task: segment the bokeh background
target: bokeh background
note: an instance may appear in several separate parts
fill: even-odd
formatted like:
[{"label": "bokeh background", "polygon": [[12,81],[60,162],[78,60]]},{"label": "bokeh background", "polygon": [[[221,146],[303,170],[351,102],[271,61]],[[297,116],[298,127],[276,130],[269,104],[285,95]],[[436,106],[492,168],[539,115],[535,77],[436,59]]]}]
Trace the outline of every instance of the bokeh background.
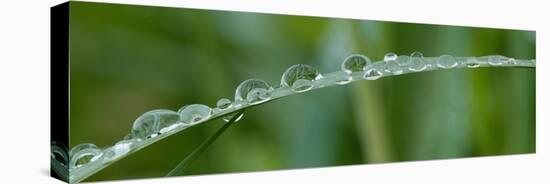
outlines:
[{"label": "bokeh background", "polygon": [[[535,31],[525,31],[372,21],[174,8],[71,2],[70,17],[70,147],[89,141],[101,147],[111,146],[129,132],[133,121],[143,112],[160,108],[176,110],[187,104],[200,103],[213,106],[219,98],[233,98],[236,85],[249,78],[260,78],[275,86],[279,85],[280,77],[286,68],[294,64],[302,63],[316,66],[323,74],[338,70],[343,59],[353,53],[363,54],[378,62],[387,51],[407,55],[414,51],[421,51],[426,56],[452,55],[457,56],[477,56],[497,54],[524,59],[535,59]],[[192,164],[187,175],[237,172],[421,160],[529,153],[535,152],[535,69],[517,68],[479,68],[442,70],[384,78],[376,81],[365,81],[313,91],[270,102],[247,110],[243,119],[231,127]],[[215,120],[186,130],[154,144],[116,163],[93,176],[88,180],[126,179],[164,176],[189,153],[223,124],[222,120]]]}]

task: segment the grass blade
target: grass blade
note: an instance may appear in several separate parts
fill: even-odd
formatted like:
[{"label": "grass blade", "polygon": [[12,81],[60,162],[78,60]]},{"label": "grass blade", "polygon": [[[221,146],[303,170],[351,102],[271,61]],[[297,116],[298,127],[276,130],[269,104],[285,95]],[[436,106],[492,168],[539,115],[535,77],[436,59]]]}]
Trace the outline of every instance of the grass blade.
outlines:
[{"label": "grass blade", "polygon": [[240,111],[232,117],[230,121],[226,123],[211,136],[206,140],[197,148],[192,152],[185,158],[173,169],[165,176],[177,176],[182,174],[189,165],[217,139],[228,127],[232,124],[242,115],[244,111]]}]

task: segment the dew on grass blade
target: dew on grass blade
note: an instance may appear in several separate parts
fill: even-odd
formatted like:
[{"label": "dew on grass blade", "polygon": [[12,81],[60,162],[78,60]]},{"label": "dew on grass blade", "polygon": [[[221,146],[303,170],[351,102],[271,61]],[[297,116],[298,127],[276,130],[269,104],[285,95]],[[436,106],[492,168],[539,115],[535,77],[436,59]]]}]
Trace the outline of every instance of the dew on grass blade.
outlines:
[{"label": "dew on grass blade", "polygon": [[449,55],[442,55],[438,58],[437,62],[437,66],[441,68],[448,69],[452,68],[457,66],[458,64],[456,60],[453,56]]},{"label": "dew on grass blade", "polygon": [[375,80],[381,78],[383,74],[381,71],[376,68],[372,67],[374,68],[367,69],[364,74],[363,77],[367,80]]},{"label": "dew on grass blade", "polygon": [[127,153],[132,149],[135,147],[135,142],[131,140],[122,140],[118,142],[113,146],[109,148],[104,151],[104,159],[107,160],[111,160],[121,156]]},{"label": "dew on grass blade", "polygon": [[346,75],[342,76],[334,82],[337,84],[342,85],[344,85],[350,83],[352,81],[352,77],[349,75]]},{"label": "dew on grass blade", "polygon": [[80,144],[72,148],[69,155],[70,155],[70,161],[69,165],[71,169],[77,168],[87,164],[96,160],[102,156],[103,152],[93,144],[87,143],[83,143],[85,144]]},{"label": "dew on grass blade", "polygon": [[[383,69],[385,72],[392,73],[396,75],[402,74],[403,72],[402,68],[401,68],[397,62],[398,56],[397,54],[391,52],[386,54],[385,53],[384,60],[384,69]],[[380,72],[382,71],[377,71]]]},{"label": "dew on grass blade", "polygon": [[350,74],[354,72],[359,72],[364,70],[367,65],[371,63],[371,60],[367,57],[363,55],[358,54],[354,54],[349,56],[342,62],[341,66],[341,70],[348,74]]},{"label": "dew on grass blade", "polygon": [[304,92],[310,90],[313,86],[313,81],[320,79],[323,76],[313,67],[308,65],[302,64],[297,64],[288,68],[284,73],[281,79],[281,86],[285,87],[289,87],[296,92]]},{"label": "dew on grass blade", "polygon": [[143,114],[135,120],[132,129],[132,137],[142,139],[146,139],[156,137],[160,130],[167,127],[174,127],[178,122],[179,124],[180,115],[176,112],[170,110],[160,109],[152,110],[147,112]]},{"label": "dew on grass blade", "polygon": [[235,101],[243,101],[251,104],[255,104],[263,102],[269,100],[271,97],[271,92],[273,89],[268,83],[263,80],[257,79],[250,79],[243,81],[237,88],[235,94]]},{"label": "dew on grass blade", "polygon": [[217,108],[218,108],[222,110],[228,109],[229,108],[233,105],[232,104],[231,100],[230,100],[226,98],[221,98],[223,99],[219,99],[216,104]]},{"label": "dew on grass blade", "polygon": [[396,60],[395,60],[399,67],[400,66],[408,66],[410,63],[409,56],[401,55],[402,56],[398,56]]},{"label": "dew on grass blade", "polygon": [[508,60],[508,64],[510,64],[514,65],[518,64],[516,60],[517,59],[512,58],[509,58]]},{"label": "dew on grass blade", "polygon": [[420,52],[414,52],[410,55],[409,60],[409,64],[410,62],[409,69],[409,70],[418,72],[421,71],[425,70],[427,67],[424,60],[423,54]]},{"label": "dew on grass blade", "polygon": [[54,141],[52,141],[51,146],[51,158],[55,160],[61,164],[61,165],[66,166],[69,162],[69,154],[67,149],[65,145],[60,142]]},{"label": "dew on grass blade", "polygon": [[398,57],[398,55],[392,52],[385,54],[384,57],[384,61],[395,61]]},{"label": "dew on grass blade", "polygon": [[178,110],[180,121],[184,124],[190,124],[206,119],[210,117],[212,113],[212,109],[209,107],[205,105],[201,104],[191,104],[193,105],[188,105],[184,106]]},{"label": "dew on grass blade", "polygon": [[488,60],[487,61],[489,65],[498,66],[498,65],[502,65],[506,60],[506,58],[502,56],[495,55],[493,56],[489,56]]},{"label": "dew on grass blade", "polygon": [[468,57],[465,62],[464,64],[469,68],[476,68],[480,67],[479,60],[478,62],[477,58],[473,57]]}]

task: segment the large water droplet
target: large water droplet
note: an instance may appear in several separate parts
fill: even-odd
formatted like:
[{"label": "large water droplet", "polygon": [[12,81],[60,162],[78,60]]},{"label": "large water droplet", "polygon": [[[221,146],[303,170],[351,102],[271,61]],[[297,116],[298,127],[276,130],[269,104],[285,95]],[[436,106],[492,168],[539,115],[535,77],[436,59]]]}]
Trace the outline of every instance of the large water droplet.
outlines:
[{"label": "large water droplet", "polygon": [[410,55],[409,60],[410,63],[409,70],[418,72],[421,71],[425,70],[427,67],[424,61],[424,58],[422,53],[418,52],[414,52]]},{"label": "large water droplet", "polygon": [[271,95],[271,92],[273,89],[268,83],[263,80],[257,79],[249,79],[244,81],[237,87],[235,95],[235,101],[245,101],[251,104],[256,104],[270,99]]},{"label": "large water droplet", "polygon": [[103,153],[102,150],[98,149],[94,144],[84,143],[85,144],[80,144],[74,147],[70,150],[70,168],[77,168],[87,164],[96,160],[101,157]]},{"label": "large water droplet", "polygon": [[465,65],[469,68],[478,68],[480,65],[478,60],[476,59],[478,58],[472,57],[468,57],[465,62]]},{"label": "large water droplet", "polygon": [[179,124],[180,115],[174,111],[162,109],[158,109],[156,110],[152,110],[147,112],[143,114],[135,120],[133,125],[132,132],[134,138],[145,139],[156,137],[160,130],[166,127],[174,127],[178,122]]},{"label": "large water droplet", "polygon": [[303,92],[308,90],[313,87],[313,81],[320,79],[323,76],[313,67],[308,65],[302,64],[297,64],[288,68],[284,73],[281,80],[281,86],[286,87],[291,87],[294,91],[299,92]]},{"label": "large water droplet", "polygon": [[367,57],[363,55],[358,54],[355,54],[348,56],[341,65],[342,72],[343,71],[349,74],[350,74],[354,72],[359,72],[364,70],[366,66],[370,64],[371,62],[371,60]]},{"label": "large water droplet", "polygon": [[457,66],[458,64],[453,56],[449,55],[442,55],[438,58],[437,62],[437,66],[441,68],[447,69],[452,68]]},{"label": "large water droplet", "polygon": [[371,69],[367,69],[363,76],[366,80],[375,80],[381,78],[383,74],[382,72],[375,68],[369,68]]},{"label": "large water droplet", "polygon": [[489,56],[488,60],[488,64],[496,66],[497,65],[501,65],[506,61],[505,58],[506,57],[500,56]]},{"label": "large water droplet", "polygon": [[189,124],[203,120],[208,118],[211,116],[212,110],[211,108],[205,105],[201,104],[191,104],[193,105],[188,105],[184,106],[178,110],[179,115],[180,117],[180,121],[185,124]]},{"label": "large water droplet", "polygon": [[384,57],[384,61],[395,61],[397,59],[398,55],[392,52],[385,54]]}]

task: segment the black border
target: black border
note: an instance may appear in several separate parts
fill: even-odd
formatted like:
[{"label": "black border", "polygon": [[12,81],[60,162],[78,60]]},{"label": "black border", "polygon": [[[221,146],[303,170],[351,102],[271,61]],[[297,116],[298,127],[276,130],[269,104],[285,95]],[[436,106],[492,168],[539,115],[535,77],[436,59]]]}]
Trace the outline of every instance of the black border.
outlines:
[{"label": "black border", "polygon": [[[66,2],[61,4],[51,7],[50,12],[50,60],[50,78],[50,109],[51,107],[50,116],[50,141],[53,145],[54,142],[60,143],[64,146],[66,152],[69,145],[68,137],[69,139],[69,8],[70,2]],[[59,176],[56,172],[50,171],[50,176],[68,182],[63,178]],[[69,173],[67,166],[66,173]]]}]

